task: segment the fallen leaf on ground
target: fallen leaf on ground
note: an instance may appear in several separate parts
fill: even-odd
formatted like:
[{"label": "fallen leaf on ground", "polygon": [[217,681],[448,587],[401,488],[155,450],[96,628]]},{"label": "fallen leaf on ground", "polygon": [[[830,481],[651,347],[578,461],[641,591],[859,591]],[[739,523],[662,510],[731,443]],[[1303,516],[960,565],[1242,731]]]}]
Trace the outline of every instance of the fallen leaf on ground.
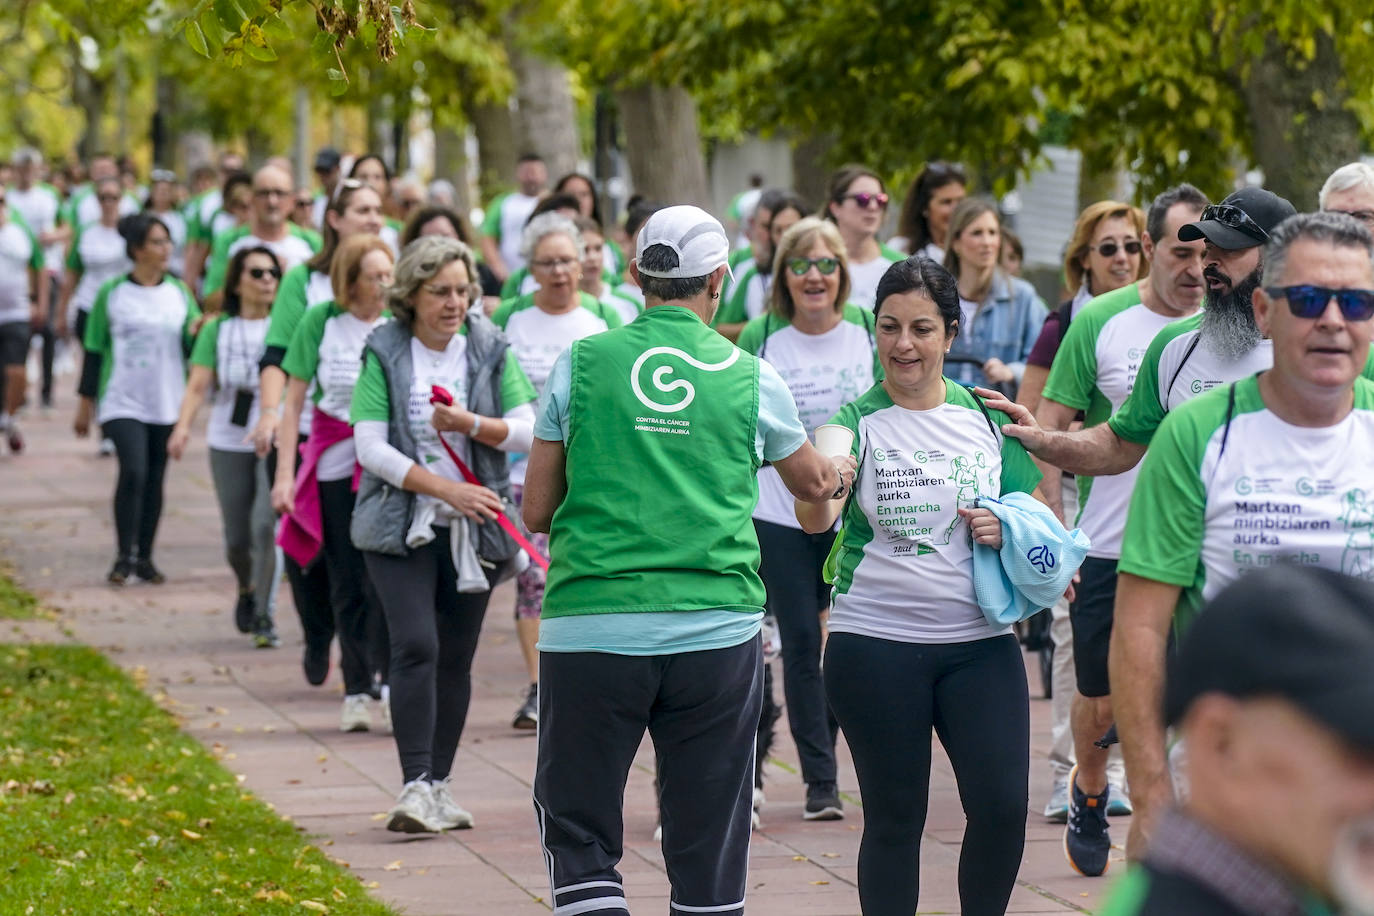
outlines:
[{"label": "fallen leaf on ground", "polygon": [[403,864],[403,860],[396,860],[384,866],[384,870],[389,871],[396,871],[400,870]]}]

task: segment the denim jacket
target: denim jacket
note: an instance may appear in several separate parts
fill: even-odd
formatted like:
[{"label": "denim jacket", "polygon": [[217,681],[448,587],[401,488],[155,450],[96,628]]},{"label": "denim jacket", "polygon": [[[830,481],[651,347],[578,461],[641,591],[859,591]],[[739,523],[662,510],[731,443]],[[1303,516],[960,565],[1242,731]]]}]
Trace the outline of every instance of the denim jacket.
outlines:
[{"label": "denim jacket", "polygon": [[[963,384],[986,384],[986,379],[980,364],[994,357],[999,359],[1013,371],[1017,386],[1021,382],[1027,358],[1040,332],[1049,311],[1028,281],[1006,275],[999,270],[995,273],[990,293],[974,316],[965,316],[947,359],[944,375]],[[954,357],[976,358],[980,363],[948,363]]]}]

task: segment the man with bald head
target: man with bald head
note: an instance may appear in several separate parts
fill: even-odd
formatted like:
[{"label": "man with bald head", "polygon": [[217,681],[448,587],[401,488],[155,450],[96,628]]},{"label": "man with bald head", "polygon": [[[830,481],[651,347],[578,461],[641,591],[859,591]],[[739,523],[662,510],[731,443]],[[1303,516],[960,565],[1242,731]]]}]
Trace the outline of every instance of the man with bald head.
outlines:
[{"label": "man with bald head", "polygon": [[252,184],[252,203],[248,223],[223,231],[214,237],[201,294],[208,299],[221,292],[228,263],[237,250],[247,247],[264,246],[275,252],[283,271],[307,260],[320,249],[321,241],[317,233],[290,222],[288,218],[293,203],[294,183],[289,172],[274,165],[266,165],[254,173]]}]

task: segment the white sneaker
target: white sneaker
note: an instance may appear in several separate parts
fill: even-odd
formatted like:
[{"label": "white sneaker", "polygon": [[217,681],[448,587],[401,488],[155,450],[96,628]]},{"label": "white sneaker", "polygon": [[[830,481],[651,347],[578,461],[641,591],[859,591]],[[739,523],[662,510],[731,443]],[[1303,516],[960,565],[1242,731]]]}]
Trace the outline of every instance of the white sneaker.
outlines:
[{"label": "white sneaker", "polygon": [[437,820],[431,785],[426,776],[405,784],[397,800],[397,804],[390,810],[386,829],[393,832],[414,833],[439,833],[442,829]]},{"label": "white sneaker", "polygon": [[450,791],[448,778],[431,782],[431,795],[433,803],[434,822],[444,829],[468,829],[474,826],[473,816],[455,801]]},{"label": "white sneaker", "polygon": [[1055,823],[1066,823],[1068,818],[1069,798],[1068,779],[1066,775],[1054,779],[1051,793],[1042,815]]},{"label": "white sneaker", "polygon": [[344,732],[351,732],[368,731],[371,726],[371,716],[368,708],[370,697],[364,694],[345,695],[342,707],[340,725],[340,730]]},{"label": "white sneaker", "polygon": [[381,697],[376,701],[380,722],[380,730],[384,733],[390,735],[394,734],[390,705],[390,696],[389,685],[382,684],[380,688]]}]

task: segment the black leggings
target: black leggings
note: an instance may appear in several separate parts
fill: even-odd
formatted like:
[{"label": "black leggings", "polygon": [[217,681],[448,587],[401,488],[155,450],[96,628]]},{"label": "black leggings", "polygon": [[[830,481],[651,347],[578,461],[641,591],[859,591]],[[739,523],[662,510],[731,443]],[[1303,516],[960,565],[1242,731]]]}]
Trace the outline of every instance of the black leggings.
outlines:
[{"label": "black leggings", "polygon": [[471,667],[491,591],[460,593],[456,590],[457,579],[450,551],[449,528],[437,525],[435,540],[400,557],[370,552],[363,553],[368,573],[380,597],[389,630],[391,652],[390,683],[393,730],[405,783],[426,776],[437,781],[449,776],[468,711],[471,695]]},{"label": "black leggings", "polygon": [[102,424],[102,435],[114,442],[119,467],[114,499],[114,516],[119,557],[127,559],[151,559],[152,549],[162,510],[164,478],[168,458],[166,448],[173,426],[148,424],[134,419],[115,419]]},{"label": "black leggings", "polygon": [[932,727],[952,762],[967,823],[960,854],[958,884],[963,916],[1002,916],[1015,884],[1024,845],[1028,798],[1029,738],[1028,692],[1024,663],[1013,635],[953,644],[906,643],[835,632],[826,643],[825,678],[828,697],[852,751],[864,806],[864,829],[858,860],[859,896],[864,916],[913,916],[919,897],[919,856],[929,797]]},{"label": "black leggings", "polygon": [[350,477],[338,480],[318,482],[323,530],[323,561],[328,573],[328,587],[340,649],[340,664],[347,695],[376,694],[374,681],[378,673],[385,684],[389,648],[380,605],[359,551],[353,545],[349,533],[355,498]]},{"label": "black leggings", "polygon": [[821,672],[821,613],[829,604],[829,588],[822,580],[822,569],[834,539],[833,531],[812,535],[795,528],[754,520],[761,553],[759,572],[767,590],[767,606],[777,623],[782,646],[783,683],[789,728],[797,746],[803,779],[807,784],[836,782],[835,724],[827,706]]}]

